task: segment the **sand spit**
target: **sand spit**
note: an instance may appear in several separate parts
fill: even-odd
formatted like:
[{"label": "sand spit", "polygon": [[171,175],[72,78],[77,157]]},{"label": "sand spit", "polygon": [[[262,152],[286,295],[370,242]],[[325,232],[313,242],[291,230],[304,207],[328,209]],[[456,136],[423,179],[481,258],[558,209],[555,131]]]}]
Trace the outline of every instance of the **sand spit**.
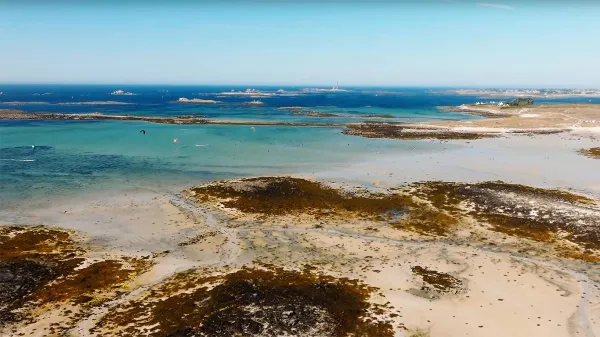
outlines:
[{"label": "sand spit", "polygon": [[509,117],[515,114],[510,111],[501,109],[500,109],[495,106],[489,105],[491,106],[471,105],[464,104],[459,106],[438,106],[437,109],[448,112],[453,112],[464,113],[477,116],[481,116],[491,118],[498,118]]},{"label": "sand spit", "polygon": [[138,121],[166,124],[200,124],[223,125],[265,126],[294,126],[299,127],[304,126],[315,127],[313,126],[332,127],[346,126],[350,124],[338,123],[305,123],[283,122],[244,121],[232,121],[210,120],[203,117],[194,115],[188,116],[166,117],[150,117],[127,115],[108,115],[99,113],[81,114],[42,113],[28,113],[21,110],[5,109],[0,109],[0,120],[65,120],[78,121],[101,120]]},{"label": "sand spit", "polygon": [[595,147],[597,148],[581,149],[578,152],[581,154],[590,158],[596,159],[600,159],[600,147]]},{"label": "sand spit", "polygon": [[[466,183],[434,182],[414,183],[379,192],[357,187],[289,177],[263,177],[215,182],[186,190],[180,195],[131,195],[78,201],[37,210],[23,220],[82,230],[90,248],[76,248],[75,257],[85,257],[101,248],[127,256],[149,257],[150,269],[136,278],[127,288],[120,288],[117,296],[101,295],[107,298],[77,319],[69,320],[64,313],[74,304],[60,301],[63,311],[40,309],[35,322],[7,324],[4,335],[128,336],[133,335],[165,336],[182,335],[209,336],[395,336],[402,337],[425,336],[547,336],[598,335],[600,314],[598,227],[600,214],[596,200],[574,193],[499,182]],[[53,334],[47,331],[56,321],[72,329]]]},{"label": "sand spit", "polygon": [[349,125],[343,132],[344,134],[360,136],[371,138],[385,138],[410,140],[419,139],[440,139],[444,140],[457,139],[471,140],[499,136],[507,134],[549,134],[597,128],[600,124],[600,105],[584,104],[558,104],[554,105],[529,105],[525,107],[507,107],[472,105],[463,105],[455,107],[437,107],[442,111],[458,112],[486,117],[485,119],[472,121],[405,123],[366,122],[361,124]]},{"label": "sand spit", "polygon": [[294,115],[302,116],[315,117],[330,117],[353,118],[363,118],[367,119],[376,118],[383,118],[387,119],[391,118],[395,118],[395,116],[387,114],[370,114],[356,115],[337,113],[323,112],[300,107],[285,107],[281,108],[278,108],[278,110],[284,110],[293,112]]},{"label": "sand spit", "polygon": [[61,105],[126,105],[135,104],[130,102],[109,101],[85,101],[83,102],[72,102],[56,103],[54,104]]},{"label": "sand spit", "polygon": [[[507,107],[472,105],[463,105],[456,107],[437,107],[446,111],[461,112],[470,114],[481,115],[488,117],[499,117],[475,121],[449,122],[445,122],[425,123],[431,125],[436,125],[450,127],[458,126],[473,127],[508,128],[516,129],[559,128],[568,129],[578,127],[595,127],[600,126],[600,105],[596,104],[554,104],[550,105],[544,104],[539,105],[535,104],[521,107]],[[521,118],[524,115],[529,118]]]},{"label": "sand spit", "polygon": [[0,104],[20,105],[30,104],[33,105],[39,105],[50,104],[49,102],[39,101],[7,101],[3,102],[0,102]]}]

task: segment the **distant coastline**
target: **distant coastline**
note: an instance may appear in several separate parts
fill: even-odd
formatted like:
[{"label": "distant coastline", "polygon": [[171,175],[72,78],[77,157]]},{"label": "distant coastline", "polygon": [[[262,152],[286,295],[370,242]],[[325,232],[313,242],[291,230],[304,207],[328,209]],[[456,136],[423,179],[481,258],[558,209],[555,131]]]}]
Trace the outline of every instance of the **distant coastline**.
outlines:
[{"label": "distant coastline", "polygon": [[458,89],[456,90],[450,90],[441,92],[441,93],[454,94],[464,96],[477,96],[487,98],[512,97],[522,97],[545,98],[557,98],[580,97],[600,97],[600,90],[594,89],[581,90],[577,89],[567,89],[563,90],[553,89]]}]

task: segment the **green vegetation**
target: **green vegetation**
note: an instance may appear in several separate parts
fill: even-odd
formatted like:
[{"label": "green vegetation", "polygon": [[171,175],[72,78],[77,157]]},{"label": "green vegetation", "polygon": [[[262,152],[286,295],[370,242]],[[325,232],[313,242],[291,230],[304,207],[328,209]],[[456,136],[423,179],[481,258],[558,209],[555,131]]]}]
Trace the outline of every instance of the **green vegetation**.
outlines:
[{"label": "green vegetation", "polygon": [[533,98],[518,98],[511,101],[507,103],[507,104],[512,107],[519,107],[523,106],[532,105],[534,104],[534,102]]}]

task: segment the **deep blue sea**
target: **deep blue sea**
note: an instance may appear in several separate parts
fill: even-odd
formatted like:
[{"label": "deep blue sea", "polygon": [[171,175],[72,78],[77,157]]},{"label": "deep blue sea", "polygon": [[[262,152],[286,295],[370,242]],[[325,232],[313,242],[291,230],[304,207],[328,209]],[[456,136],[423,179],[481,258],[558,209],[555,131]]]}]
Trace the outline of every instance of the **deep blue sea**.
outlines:
[{"label": "deep blue sea", "polygon": [[[115,188],[147,188],[174,192],[185,186],[212,180],[266,174],[309,174],[315,171],[342,167],[354,161],[363,161],[381,154],[399,154],[439,150],[440,142],[372,139],[343,135],[340,127],[301,127],[267,126],[254,127],[227,125],[172,125],[137,122],[105,121],[0,121],[0,209],[26,204],[49,204],[56,198],[62,198]],[[0,85],[0,109],[19,109],[31,112],[40,112],[124,114],[154,116],[202,115],[212,119],[248,121],[252,120],[330,123],[370,120],[359,116],[369,114],[388,114],[394,116],[393,121],[416,121],[472,119],[477,117],[439,111],[435,106],[468,104],[481,98],[434,93],[437,88],[348,88],[351,92],[296,93],[303,87],[220,86],[124,85]],[[249,88],[265,91],[284,90],[284,95],[269,97],[246,97],[223,95],[222,92],[243,91]],[[290,111],[276,108],[298,106],[317,111],[344,115],[340,117],[317,117],[299,116]],[[212,105],[175,103],[180,97],[218,100],[224,103]],[[58,104],[90,101],[115,101],[133,103],[126,105],[100,105]],[[582,98],[538,101],[548,103],[586,101]],[[260,107],[250,107],[242,104],[256,99],[265,103]],[[135,95],[111,95],[118,89]]]}]

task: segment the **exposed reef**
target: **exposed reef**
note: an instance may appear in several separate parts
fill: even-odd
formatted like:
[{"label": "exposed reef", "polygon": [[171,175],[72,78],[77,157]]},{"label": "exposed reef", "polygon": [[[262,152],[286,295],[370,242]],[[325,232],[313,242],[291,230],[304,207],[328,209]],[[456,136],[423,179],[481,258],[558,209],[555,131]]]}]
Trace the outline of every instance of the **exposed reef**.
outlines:
[{"label": "exposed reef", "polygon": [[395,118],[395,116],[388,114],[367,114],[363,115],[360,115],[361,118]]},{"label": "exposed reef", "polygon": [[466,291],[463,281],[460,279],[447,273],[440,272],[420,266],[414,266],[410,269],[414,275],[422,279],[423,284],[420,289],[415,289],[410,292],[418,296],[435,299],[448,294],[453,295]]},{"label": "exposed reef", "polygon": [[595,147],[597,148],[581,149],[577,152],[579,153],[590,158],[596,159],[600,159],[600,147]]},{"label": "exposed reef", "polygon": [[33,324],[42,310],[51,310],[69,305],[69,312],[63,312],[64,318],[60,324],[54,325],[45,331],[45,335],[53,335],[68,329],[92,308],[114,296],[119,289],[127,284],[131,279],[147,269],[151,263],[147,260],[128,257],[108,257],[104,259],[91,259],[87,257],[87,250],[77,245],[73,234],[62,230],[43,227],[0,227],[0,330],[10,324]]},{"label": "exposed reef", "polygon": [[294,115],[306,116],[313,117],[346,117],[346,116],[342,114],[332,113],[327,113],[316,111],[310,111],[294,110]]},{"label": "exposed reef", "polygon": [[100,320],[95,330],[103,335],[122,336],[142,335],[155,337],[172,336],[315,336],[373,336],[382,337],[394,335],[391,323],[386,320],[383,309],[368,302],[370,295],[375,289],[357,281],[314,273],[309,265],[299,272],[269,265],[242,268],[233,272],[206,274],[199,270],[190,270],[177,274],[147,291],[128,303],[124,303]]},{"label": "exposed reef", "polygon": [[138,121],[167,124],[206,124],[207,120],[199,116],[156,117],[150,117],[127,115],[109,115],[97,113],[81,114],[42,113],[27,113],[20,110],[0,110],[0,119],[17,120],[63,120],[82,121],[105,120]]},{"label": "exposed reef", "polygon": [[429,182],[415,183],[390,189],[388,193],[374,193],[363,191],[342,191],[318,182],[292,177],[261,177],[212,183],[187,190],[185,195],[199,204],[207,206],[213,205],[233,219],[241,216],[268,219],[279,217],[298,217],[307,221],[317,221],[321,223],[359,222],[387,224],[393,228],[410,231],[429,236],[455,236],[458,230],[468,228],[473,221],[483,230],[546,244],[559,256],[587,261],[600,261],[600,211],[595,200],[566,191],[538,188],[502,182],[486,182],[470,184],[445,182]]},{"label": "exposed reef", "polygon": [[150,117],[126,115],[109,115],[97,113],[83,114],[44,113],[28,113],[21,110],[7,109],[0,109],[0,120],[58,120],[81,121],[106,120],[131,121],[140,121],[165,124],[200,124],[223,125],[265,126],[293,126],[297,127],[306,126],[316,126],[329,127],[344,126],[349,125],[344,123],[305,123],[283,122],[247,121],[235,121],[213,120],[207,119],[202,116],[193,115],[187,116],[165,117]]},{"label": "exposed reef", "polygon": [[371,122],[354,125],[349,125],[342,133],[348,135],[360,136],[368,138],[383,138],[409,140],[434,139],[451,140],[472,140],[484,138],[493,138],[499,136],[494,133],[487,133],[463,131],[459,131],[437,128],[413,127],[409,124],[385,123],[379,123]]},{"label": "exposed reef", "polygon": [[488,118],[500,118],[509,117],[515,114],[504,110],[499,110],[492,108],[494,107],[461,105],[462,106],[441,106],[435,107],[441,111],[450,112],[454,112],[473,115],[476,116],[480,116]]}]

